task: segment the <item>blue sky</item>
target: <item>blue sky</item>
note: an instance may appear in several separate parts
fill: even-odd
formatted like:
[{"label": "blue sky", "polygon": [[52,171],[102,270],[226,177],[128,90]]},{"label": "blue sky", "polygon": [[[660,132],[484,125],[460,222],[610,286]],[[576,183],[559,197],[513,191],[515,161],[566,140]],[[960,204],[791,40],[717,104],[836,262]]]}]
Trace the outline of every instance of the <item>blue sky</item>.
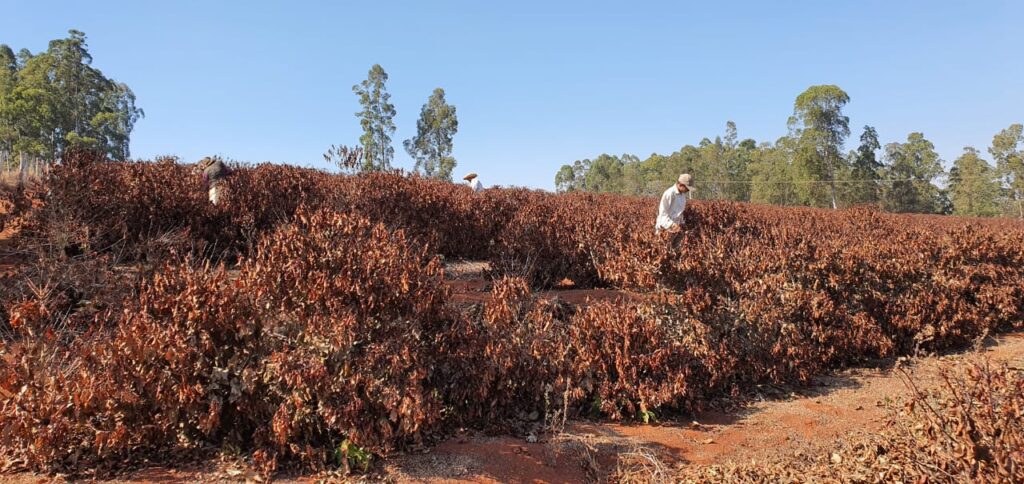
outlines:
[{"label": "blue sky", "polygon": [[132,135],[132,156],[142,158],[175,153],[190,162],[211,153],[242,160],[323,166],[322,153],[332,144],[356,144],[360,134],[352,85],[364,79],[371,64],[380,63],[390,75],[388,87],[396,107],[395,166],[412,167],[400,141],[412,136],[421,106],[435,87],[443,87],[458,110],[460,130],[455,138],[456,174],[476,170],[484,183],[551,188],[558,166],[602,153],[665,154],[723,132],[726,120],[736,121],[741,139],[774,140],[785,133],[794,98],[811,84],[837,84],[852,96],[846,110],[853,132],[846,146],[853,149],[864,124],[876,126],[883,143],[903,140],[910,131],[922,131],[949,165],[967,144],[985,151],[995,133],[1013,123],[1024,122],[1024,1],[837,1],[707,2],[437,2],[175,1],[171,2],[2,0],[0,42],[37,52],[72,27],[86,32],[96,68],[133,88],[146,115]]}]

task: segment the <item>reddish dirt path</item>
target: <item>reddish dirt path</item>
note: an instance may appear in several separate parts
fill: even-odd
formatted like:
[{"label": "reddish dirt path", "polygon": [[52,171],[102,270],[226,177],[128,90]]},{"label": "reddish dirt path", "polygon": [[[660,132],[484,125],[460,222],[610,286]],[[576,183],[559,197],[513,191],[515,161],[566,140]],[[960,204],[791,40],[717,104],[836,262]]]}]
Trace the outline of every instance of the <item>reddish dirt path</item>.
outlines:
[{"label": "reddish dirt path", "polygon": [[[452,291],[451,301],[456,304],[466,304],[485,303],[490,300],[491,283],[485,275],[489,265],[485,262],[459,261],[450,263],[446,267],[446,283]],[[624,299],[640,299],[639,295],[627,291],[612,289],[574,289],[568,279],[563,286],[552,290],[538,292],[535,294],[538,298],[550,301],[558,301],[573,305],[584,305],[599,301],[612,301]]]},{"label": "reddish dirt path", "polygon": [[[24,263],[28,258],[25,254],[19,254],[15,253],[14,241],[20,232],[23,221],[19,218],[15,217],[10,219],[5,219],[0,227],[0,275],[4,275],[15,270],[18,264]],[[11,208],[7,203],[0,201],[0,218],[7,216],[8,212]]]},{"label": "reddish dirt path", "polygon": [[[694,422],[645,425],[576,422],[570,424],[562,434],[543,438],[538,444],[511,437],[458,436],[436,447],[426,454],[401,456],[391,459],[390,474],[400,482],[452,483],[457,482],[586,482],[595,474],[611,470],[616,454],[642,448],[671,466],[764,460],[773,456],[821,452],[834,448],[836,442],[878,432],[886,419],[886,404],[911,394],[899,371],[891,369],[853,369],[817,378],[813,386],[788,394],[774,388],[764,388],[767,398],[734,413],[707,412],[697,416]],[[938,384],[938,369],[956,361],[981,354],[1016,367],[1024,367],[1024,332],[993,338],[988,346],[977,352],[914,359],[904,366],[919,387]]]},{"label": "reddish dirt path", "polygon": [[0,230],[0,275],[4,275],[15,270],[22,259],[11,253],[11,242],[18,232],[20,227],[8,220],[7,226]]}]

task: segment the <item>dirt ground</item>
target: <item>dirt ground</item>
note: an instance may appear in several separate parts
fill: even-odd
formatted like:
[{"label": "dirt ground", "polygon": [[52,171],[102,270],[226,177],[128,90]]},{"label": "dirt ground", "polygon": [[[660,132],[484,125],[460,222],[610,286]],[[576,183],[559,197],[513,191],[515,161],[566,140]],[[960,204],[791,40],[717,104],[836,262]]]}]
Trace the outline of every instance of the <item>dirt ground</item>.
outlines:
[{"label": "dirt ground", "polygon": [[[687,422],[663,422],[647,425],[600,422],[570,422],[560,434],[538,437],[489,436],[465,431],[423,453],[398,456],[388,459],[387,476],[399,482],[450,483],[549,482],[587,482],[612,469],[617,454],[628,452],[654,456],[669,466],[742,462],[789,454],[825,452],[840,441],[878,432],[885,422],[888,405],[911,394],[903,373],[890,363],[878,368],[858,368],[815,378],[811,386],[798,389],[764,386],[754,395],[754,402],[734,412],[708,411]],[[986,346],[977,351],[909,360],[901,366],[920,387],[938,384],[939,369],[958,360],[980,354],[1024,368],[1024,332],[989,339]],[[485,262],[451,263],[446,270],[455,303],[486,302],[489,297]],[[585,290],[568,288],[542,292],[538,296],[574,304],[638,297],[628,292],[603,289]]]},{"label": "dirt ground", "polygon": [[[490,294],[491,284],[486,274],[489,268],[487,262],[471,261],[457,261],[446,264],[445,270],[446,282],[452,292],[451,301],[456,304],[464,304],[485,303],[490,300]],[[628,291],[612,289],[576,289],[572,281],[567,279],[562,281],[560,285],[554,289],[537,293],[537,297],[553,302],[558,301],[573,305],[583,305],[593,302],[640,298],[635,294]]]},{"label": "dirt ground", "polygon": [[[543,437],[540,442],[531,443],[521,438],[464,434],[452,438],[424,454],[399,456],[390,460],[389,475],[400,482],[446,483],[465,482],[483,483],[502,482],[586,482],[595,475],[608,471],[617,453],[634,452],[655,455],[666,465],[711,464],[764,460],[772,456],[821,453],[835,447],[836,442],[878,432],[885,422],[887,405],[912,394],[901,371],[891,368],[853,369],[817,378],[812,386],[796,390],[762,387],[762,400],[733,412],[711,411],[698,415],[690,422],[664,422],[651,425],[583,422],[571,422],[561,434]],[[1024,366],[1024,332],[990,338],[986,346],[976,351],[908,360],[902,367],[919,387],[938,385],[938,368],[981,354],[1019,368]]]},{"label": "dirt ground", "polygon": [[[836,442],[878,432],[883,427],[888,405],[910,395],[906,374],[921,388],[939,384],[938,370],[962,359],[983,355],[1018,368],[1024,367],[1024,332],[989,338],[980,349],[950,355],[922,357],[904,361],[897,370],[891,361],[878,368],[856,368],[816,378],[809,387],[793,388],[763,386],[753,396],[753,402],[733,411],[708,411],[685,421],[656,422],[650,425],[577,421],[568,423],[562,432],[522,437],[486,435],[466,430],[435,446],[418,452],[391,456],[374,478],[392,482],[447,483],[587,482],[611,470],[617,455],[624,453],[655,457],[667,467],[762,460],[773,456],[827,452]],[[241,462],[224,460],[180,468],[152,467],[131,472],[112,482],[136,483],[256,481],[255,474]],[[446,270],[455,303],[466,304],[485,302],[489,297],[485,263],[453,263]],[[558,298],[572,304],[585,304],[591,301],[632,296],[626,292],[607,290],[582,290],[567,288],[540,293],[542,298]],[[29,483],[50,482],[56,479],[28,474],[0,476],[0,482]],[[283,478],[283,482],[312,482],[335,479],[330,476]]]}]

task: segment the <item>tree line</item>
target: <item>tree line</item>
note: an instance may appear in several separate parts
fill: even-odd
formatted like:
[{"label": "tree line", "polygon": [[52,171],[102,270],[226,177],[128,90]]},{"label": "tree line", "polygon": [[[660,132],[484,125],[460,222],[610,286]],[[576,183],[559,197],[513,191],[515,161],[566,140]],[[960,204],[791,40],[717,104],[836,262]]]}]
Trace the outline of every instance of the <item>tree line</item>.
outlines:
[{"label": "tree line", "polygon": [[[876,129],[865,125],[855,149],[843,153],[850,133],[849,120],[841,111],[851,98],[836,85],[811,86],[796,98],[786,135],[771,143],[739,138],[735,122],[726,123],[725,133],[667,155],[654,154],[643,160],[633,155],[604,155],[562,166],[554,178],[558,191],[580,190],[648,195],[658,194],[682,172],[693,172],[698,185],[693,197],[785,205],[801,205],[838,208],[872,203],[892,212],[943,213],[977,216],[1009,215],[1024,218],[1024,136],[1021,124],[1014,124],[996,134],[987,150],[991,164],[980,150],[967,146],[947,173],[932,143],[920,132],[909,133],[905,141],[880,146]],[[16,54],[7,44],[0,44],[0,160],[15,160],[14,154],[45,160],[57,160],[72,145],[99,149],[115,160],[128,160],[130,136],[136,122],[144,116],[131,89],[94,68],[84,33],[71,29],[67,38],[51,40],[46,51],[34,54],[24,48]],[[388,75],[380,65],[373,65],[366,79],[352,87],[362,109],[355,113],[363,131],[358,147],[333,146],[323,157],[349,171],[379,171],[392,169],[395,108],[386,87]],[[457,162],[453,155],[453,139],[458,130],[457,109],[446,101],[444,89],[436,87],[420,110],[416,135],[401,144],[414,160],[414,172],[450,181]]]},{"label": "tree line", "polygon": [[[356,113],[363,131],[358,148],[354,149],[344,145],[331,147],[324,155],[325,160],[338,165],[344,171],[358,172],[390,170],[394,154],[391,137],[396,129],[394,119],[396,112],[386,88],[388,74],[378,63],[369,70],[367,79],[353,86],[353,91],[357,96],[362,109]],[[453,155],[453,138],[459,128],[455,107],[447,103],[444,90],[438,86],[432,93],[422,108],[417,124],[417,134],[403,142],[404,148],[414,161],[414,171],[428,177],[434,177],[450,181],[457,162]]]},{"label": "tree line", "polygon": [[7,44],[0,44],[0,156],[4,160],[14,160],[13,154],[46,160],[57,160],[71,146],[82,146],[100,150],[115,160],[125,160],[130,156],[129,141],[134,125],[145,113],[135,105],[135,96],[128,86],[105,76],[100,70],[92,66],[93,59],[88,50],[85,33],[70,29],[68,37],[50,41],[47,50],[36,55],[24,48],[16,54]]},{"label": "tree line", "polygon": [[[46,51],[35,54],[23,48],[16,54],[7,44],[0,44],[0,162],[14,163],[27,157],[33,160],[59,160],[65,151],[73,146],[98,149],[114,160],[127,160],[130,156],[130,136],[136,122],[144,116],[144,111],[136,106],[136,97],[127,85],[107,77],[95,67],[83,32],[70,29],[68,37],[50,41]],[[388,75],[379,64],[370,69],[367,79],[352,87],[363,109],[356,114],[363,129],[359,147],[332,146],[324,157],[350,171],[378,171],[390,169],[394,153],[391,143],[396,112],[386,88]],[[450,180],[456,161],[452,155],[453,139],[458,129],[456,108],[448,103],[443,89],[436,88],[423,106],[417,125],[417,134],[402,144],[415,161],[414,170],[422,174]]]},{"label": "tree line", "polygon": [[697,146],[687,145],[669,155],[653,154],[645,160],[629,154],[618,156],[605,154],[563,165],[555,176],[556,189],[561,192],[580,190],[654,196],[672,184],[680,172],[694,173],[696,185],[693,198],[743,201],[768,204],[839,208],[860,205],[876,205],[888,211],[983,216],[1003,215],[1024,218],[1024,137],[1021,124],[1014,124],[996,134],[988,151],[995,163],[991,165],[977,148],[967,146],[947,173],[933,144],[920,132],[909,133],[905,141],[880,145],[876,129],[865,125],[856,148],[844,154],[844,144],[850,135],[849,120],[841,111],[851,98],[836,85],[811,86],[796,98],[787,134],[774,142],[760,142],[750,139],[739,139],[735,123],[727,121],[724,135],[702,139]]}]

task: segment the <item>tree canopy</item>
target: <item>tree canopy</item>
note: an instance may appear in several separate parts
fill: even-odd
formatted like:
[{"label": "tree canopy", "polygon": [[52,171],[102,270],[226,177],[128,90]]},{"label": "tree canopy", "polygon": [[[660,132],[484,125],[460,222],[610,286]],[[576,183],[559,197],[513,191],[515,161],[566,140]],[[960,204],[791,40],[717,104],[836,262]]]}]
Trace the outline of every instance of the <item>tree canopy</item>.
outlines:
[{"label": "tree canopy", "polygon": [[70,29],[68,38],[52,40],[45,52],[35,54],[23,49],[16,57],[9,46],[0,44],[0,150],[10,153],[21,153],[52,160],[59,159],[70,146],[82,146],[101,150],[113,159],[124,160],[130,156],[129,146],[130,136],[135,124],[145,113],[135,105],[136,98],[128,86],[109,78],[92,65],[94,59],[88,50],[85,33]]},{"label": "tree canopy", "polygon": [[962,155],[955,160],[949,174],[949,188],[954,214],[968,216],[993,216],[1000,214],[999,200],[1000,188],[996,172],[987,162],[980,157],[980,153],[974,147],[965,147]]},{"label": "tree canopy", "polygon": [[442,88],[436,88],[423,106],[417,125],[417,135],[403,142],[405,149],[415,161],[415,170],[427,176],[439,178],[450,181],[457,161],[452,157],[453,145],[453,138],[458,129],[458,122],[455,107],[446,103],[445,92]]},{"label": "tree canopy", "polygon": [[[730,200],[779,205],[800,205],[841,208],[859,205],[875,205],[893,212],[952,213],[987,216],[1001,213],[1024,218],[1024,135],[1021,123],[1012,125],[995,136],[990,149],[996,168],[989,166],[972,147],[959,158],[948,175],[932,143],[920,132],[910,133],[905,141],[882,146],[876,128],[865,125],[856,148],[843,156],[844,143],[850,134],[849,119],[842,112],[851,97],[836,85],[812,86],[797,96],[788,124],[788,134],[771,143],[739,138],[737,124],[727,121],[724,134],[705,139],[666,155],[656,153],[643,160],[631,155],[614,156],[605,154],[561,166],[554,178],[558,192],[581,190],[654,196],[671,185],[681,172],[693,173],[697,190],[691,193],[692,198]],[[940,186],[948,176],[949,186]]]},{"label": "tree canopy", "polygon": [[989,151],[996,161],[997,174],[1005,185],[1007,193],[1007,213],[1015,212],[1018,217],[1024,219],[1024,125],[1014,124],[995,135]]},{"label": "tree canopy", "polygon": [[799,124],[794,135],[798,140],[795,163],[798,172],[805,180],[826,183],[806,183],[799,187],[803,201],[810,206],[823,206],[827,204],[834,208],[838,207],[836,184],[836,177],[844,168],[844,160],[841,153],[844,141],[849,134],[849,120],[841,111],[850,99],[846,92],[834,85],[816,85],[809,88],[797,97],[795,102],[792,124]]},{"label": "tree canopy", "polygon": [[382,171],[390,169],[395,149],[391,145],[391,136],[396,129],[393,119],[396,113],[394,105],[390,103],[390,95],[385,88],[389,76],[379,64],[375,64],[370,69],[367,79],[358,84],[353,86],[353,91],[358,97],[363,109],[355,114],[360,121],[363,132],[360,141],[363,151],[361,171]]},{"label": "tree canopy", "polygon": [[937,213],[941,207],[940,192],[934,182],[944,171],[938,154],[933,145],[921,132],[909,133],[906,143],[891,143],[886,146],[886,156],[887,162],[886,171],[887,185],[883,193],[883,207],[892,212]]}]

